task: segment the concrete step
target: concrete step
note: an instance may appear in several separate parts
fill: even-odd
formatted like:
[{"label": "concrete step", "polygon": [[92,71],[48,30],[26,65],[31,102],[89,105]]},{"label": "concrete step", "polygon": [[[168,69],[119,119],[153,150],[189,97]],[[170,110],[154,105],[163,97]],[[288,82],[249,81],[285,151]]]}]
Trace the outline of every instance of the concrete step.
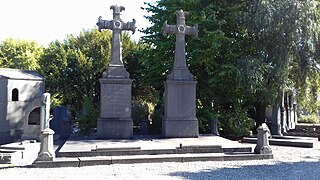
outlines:
[{"label": "concrete step", "polygon": [[141,147],[125,147],[105,148],[101,148],[91,149],[91,151],[77,151],[59,152],[57,153],[57,157],[83,157],[106,156],[115,156],[138,155],[150,155],[173,154],[181,154],[204,153],[248,153],[252,152],[252,147],[237,147],[223,148],[219,145],[194,145],[190,146],[184,146],[168,149],[141,149]]},{"label": "concrete step", "polygon": [[195,153],[190,154],[170,154],[148,155],[139,155],[117,156],[105,156],[87,157],[83,157],[57,158],[53,161],[44,161],[40,162],[38,161],[34,162],[32,166],[38,168],[44,168],[67,167],[75,167],[90,166],[99,165],[122,164],[145,163],[173,162],[181,162],[204,161],[228,161],[249,160],[253,160],[274,159],[272,154],[265,155],[261,154],[245,153],[199,153],[201,154]]},{"label": "concrete step", "polygon": [[[297,147],[301,147],[312,148],[316,146],[318,142],[318,140],[317,138],[307,137],[289,136],[283,136],[273,135],[272,138],[269,139],[269,144],[271,145],[288,146]],[[255,137],[246,137],[244,138],[243,138],[242,142],[247,143],[257,143],[257,138]]]},{"label": "concrete step", "polygon": [[38,153],[40,149],[40,143],[33,140],[26,140],[19,142],[11,143],[3,145],[0,146],[0,164],[22,165],[31,164],[34,162],[38,155]]}]

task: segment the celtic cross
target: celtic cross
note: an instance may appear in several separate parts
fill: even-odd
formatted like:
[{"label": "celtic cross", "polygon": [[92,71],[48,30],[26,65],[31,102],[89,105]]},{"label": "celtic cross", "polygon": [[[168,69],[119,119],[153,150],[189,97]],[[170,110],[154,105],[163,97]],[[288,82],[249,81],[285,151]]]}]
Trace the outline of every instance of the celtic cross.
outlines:
[{"label": "celtic cross", "polygon": [[198,25],[196,24],[193,26],[187,26],[185,22],[185,19],[188,14],[189,13],[182,10],[179,11],[176,11],[175,13],[177,17],[177,24],[175,25],[168,25],[166,20],[165,22],[164,22],[162,30],[164,35],[171,34],[176,34],[175,55],[174,66],[172,72],[169,74],[168,79],[177,80],[193,80],[193,76],[192,75],[189,71],[186,64],[185,49],[185,35],[192,35],[196,37],[197,37],[198,33]]},{"label": "celtic cross", "polygon": [[121,31],[124,30],[128,30],[133,32],[134,33],[136,28],[135,25],[135,19],[131,22],[124,23],[120,18],[121,12],[122,11],[126,9],[122,6],[121,6],[114,5],[109,8],[114,10],[113,11],[113,20],[102,20],[101,16],[99,17],[97,25],[100,32],[103,29],[108,29],[112,30],[111,52],[110,62],[108,72],[103,75],[105,77],[124,78],[128,78],[129,75],[124,68],[122,58],[122,48]]}]

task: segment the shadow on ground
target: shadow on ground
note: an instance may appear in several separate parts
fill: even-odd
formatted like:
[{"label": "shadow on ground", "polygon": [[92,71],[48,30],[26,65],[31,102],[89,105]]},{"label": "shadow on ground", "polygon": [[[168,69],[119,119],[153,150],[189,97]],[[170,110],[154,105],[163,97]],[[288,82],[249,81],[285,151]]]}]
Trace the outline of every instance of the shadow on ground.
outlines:
[{"label": "shadow on ground", "polygon": [[[301,179],[316,180],[320,179],[320,157],[318,157],[318,162],[296,162],[288,163],[288,162],[271,165],[254,165],[238,167],[228,167],[216,169],[215,170],[209,169],[204,170],[197,172],[191,172],[183,171],[172,173],[171,172],[170,176],[177,177],[188,180],[202,179],[212,179],[217,180],[221,179],[225,180],[234,179],[240,180],[245,179],[260,180],[264,179],[273,180],[277,179],[281,180],[286,179]],[[237,164],[241,165],[241,161]]]}]

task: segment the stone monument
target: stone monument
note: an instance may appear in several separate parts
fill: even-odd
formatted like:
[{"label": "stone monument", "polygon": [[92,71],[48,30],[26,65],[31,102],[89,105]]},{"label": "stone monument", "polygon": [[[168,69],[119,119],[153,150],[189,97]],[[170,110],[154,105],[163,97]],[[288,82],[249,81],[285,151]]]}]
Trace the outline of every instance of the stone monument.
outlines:
[{"label": "stone monument", "polygon": [[106,29],[112,30],[111,54],[110,63],[100,80],[100,89],[101,93],[100,100],[101,102],[100,117],[97,122],[97,135],[99,139],[116,138],[114,139],[129,138],[133,135],[133,121],[131,117],[131,87],[132,81],[129,76],[129,73],[125,69],[122,60],[121,30],[129,30],[135,33],[135,20],[125,23],[120,19],[121,11],[126,9],[122,6],[112,6],[109,8],[113,10],[113,20],[103,20],[100,16],[97,24],[99,31]]},{"label": "stone monument", "polygon": [[172,34],[176,34],[175,57],[173,69],[170,74],[169,74],[165,83],[165,115],[162,124],[162,131],[164,137],[198,137],[198,121],[196,117],[196,84],[197,82],[193,80],[193,75],[189,71],[186,64],[185,49],[185,35],[191,35],[198,36],[198,24],[192,27],[185,25],[185,17],[189,14],[181,10],[175,12],[177,19],[177,25],[168,25],[166,20],[163,26],[163,35]]},{"label": "stone monument", "polygon": [[37,162],[38,161],[53,161],[55,158],[54,144],[53,139],[54,131],[49,127],[50,117],[50,94],[48,93],[44,93],[43,96],[43,104],[41,108],[41,111],[43,111],[40,124],[41,128],[41,140],[40,151],[38,154]]},{"label": "stone monument", "polygon": [[255,153],[258,154],[272,154],[272,151],[269,145],[269,139],[270,131],[266,123],[262,123],[262,125],[257,128],[257,144],[254,150]]}]

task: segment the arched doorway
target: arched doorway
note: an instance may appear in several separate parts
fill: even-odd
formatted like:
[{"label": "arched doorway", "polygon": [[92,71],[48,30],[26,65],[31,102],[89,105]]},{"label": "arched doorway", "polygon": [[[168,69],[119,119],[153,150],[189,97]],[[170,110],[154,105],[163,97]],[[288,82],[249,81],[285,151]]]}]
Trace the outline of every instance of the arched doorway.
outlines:
[{"label": "arched doorway", "polygon": [[40,125],[40,107],[33,109],[29,115],[28,118],[28,125]]}]

